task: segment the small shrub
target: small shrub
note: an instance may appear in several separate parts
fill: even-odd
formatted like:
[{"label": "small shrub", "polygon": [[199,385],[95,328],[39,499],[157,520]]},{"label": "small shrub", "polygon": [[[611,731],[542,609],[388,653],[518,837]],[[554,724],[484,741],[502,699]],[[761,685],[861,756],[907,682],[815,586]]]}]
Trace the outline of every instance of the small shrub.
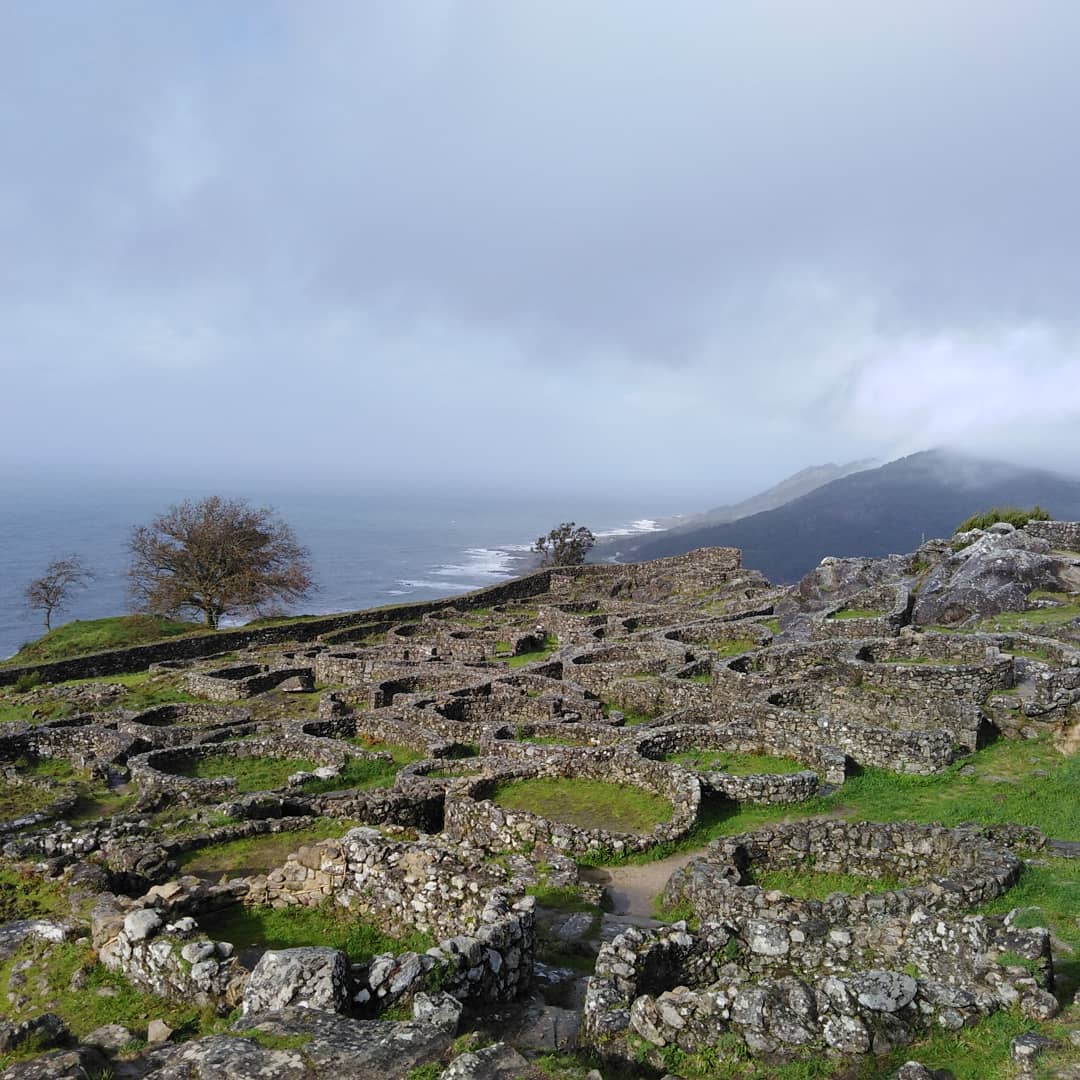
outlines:
[{"label": "small shrub", "polygon": [[985,530],[997,522],[1006,522],[1020,529],[1032,520],[1052,520],[1050,513],[1037,505],[1027,510],[1014,507],[995,507],[982,513],[975,514],[966,519],[956,528],[955,534],[977,529]]},{"label": "small shrub", "polygon": [[15,692],[21,694],[27,693],[37,687],[41,684],[41,678],[39,673],[35,672],[21,674],[15,682],[14,687]]}]

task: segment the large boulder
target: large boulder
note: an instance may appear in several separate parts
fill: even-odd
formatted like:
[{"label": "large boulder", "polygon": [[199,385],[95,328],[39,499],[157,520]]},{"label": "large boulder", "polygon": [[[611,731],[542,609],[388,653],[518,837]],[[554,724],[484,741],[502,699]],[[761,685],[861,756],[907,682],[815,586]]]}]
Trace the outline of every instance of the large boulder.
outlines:
[{"label": "large boulder", "polygon": [[1023,530],[966,533],[957,539],[958,544],[971,540],[929,573],[918,591],[912,619],[916,625],[956,624],[972,617],[982,617],[1026,608],[1028,594],[1034,590],[1058,591],[1067,586],[1062,576],[1070,570],[1060,556],[1053,555],[1048,540],[1030,536]]},{"label": "large boulder", "polygon": [[349,965],[345,954],[339,950],[325,947],[302,947],[283,950],[271,950],[264,953],[251,974],[244,991],[243,1000],[243,1014],[274,1011],[290,1006],[345,1012],[349,1006]]}]

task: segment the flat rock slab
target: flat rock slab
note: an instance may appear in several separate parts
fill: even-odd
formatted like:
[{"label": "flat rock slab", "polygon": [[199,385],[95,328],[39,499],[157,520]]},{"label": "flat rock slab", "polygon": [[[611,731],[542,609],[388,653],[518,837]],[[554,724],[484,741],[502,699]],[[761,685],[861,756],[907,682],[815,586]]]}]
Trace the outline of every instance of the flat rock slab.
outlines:
[{"label": "flat rock slab", "polygon": [[[439,1060],[448,1050],[456,1028],[456,1019],[434,1017],[399,1023],[375,1020],[355,1020],[327,1011],[297,1007],[241,1018],[230,1035],[217,1035],[153,1052],[146,1059],[151,1068],[144,1080],[250,1080],[257,1077],[280,1080],[380,1080],[406,1076],[412,1068]],[[269,1049],[243,1036],[245,1031],[257,1031],[276,1038],[293,1040],[297,1045],[288,1049]]]}]

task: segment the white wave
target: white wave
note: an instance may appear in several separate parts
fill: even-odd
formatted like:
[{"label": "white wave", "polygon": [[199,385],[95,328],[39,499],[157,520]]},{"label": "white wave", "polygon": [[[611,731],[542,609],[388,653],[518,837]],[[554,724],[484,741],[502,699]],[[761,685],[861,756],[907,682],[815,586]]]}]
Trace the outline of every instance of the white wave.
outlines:
[{"label": "white wave", "polygon": [[418,589],[432,589],[445,592],[449,584],[445,581],[435,581],[408,579],[398,579],[395,584],[402,586],[409,590]]},{"label": "white wave", "polygon": [[609,530],[600,531],[595,534],[598,539],[610,539],[659,531],[663,531],[663,527],[654,519],[643,518],[634,520],[626,525]]},{"label": "white wave", "polygon": [[513,567],[514,557],[508,549],[473,548],[465,550],[466,562],[459,564],[446,564],[433,568],[432,573],[442,577],[467,578],[485,577],[496,579],[513,575]]}]

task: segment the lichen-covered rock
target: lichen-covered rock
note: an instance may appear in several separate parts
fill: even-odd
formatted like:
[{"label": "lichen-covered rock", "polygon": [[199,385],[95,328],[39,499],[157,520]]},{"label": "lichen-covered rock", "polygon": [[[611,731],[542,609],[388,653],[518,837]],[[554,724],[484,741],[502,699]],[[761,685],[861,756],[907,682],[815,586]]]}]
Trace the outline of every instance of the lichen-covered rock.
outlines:
[{"label": "lichen-covered rock", "polygon": [[914,1000],[918,987],[916,980],[906,973],[882,970],[874,970],[852,976],[849,983],[860,1004],[875,1012],[894,1013],[907,1006]]},{"label": "lichen-covered rock", "polygon": [[270,950],[263,954],[248,980],[243,997],[243,1014],[275,1011],[290,1006],[345,1012],[349,1006],[349,965],[344,953],[336,949],[312,946],[281,950]]},{"label": "lichen-covered rock", "polygon": [[[457,1024],[432,1015],[423,1019],[397,1023],[373,1020],[356,1020],[323,1010],[292,1007],[278,1011],[242,1017],[231,1034],[217,1035],[152,1052],[146,1060],[150,1068],[144,1080],[251,1080],[257,1076],[279,1080],[387,1080],[407,1076],[411,1069],[440,1060],[448,1050]],[[271,1049],[245,1036],[245,1032],[259,1032],[270,1041],[290,1041],[289,1049]]]},{"label": "lichen-covered rock", "polygon": [[0,1080],[84,1080],[95,1075],[107,1075],[108,1066],[105,1058],[93,1047],[82,1046],[71,1050],[57,1050],[32,1059],[14,1064],[0,1074]]},{"label": "lichen-covered rock", "polygon": [[954,624],[972,616],[982,616],[1025,609],[1029,592],[1039,589],[1053,591],[1061,589],[1062,562],[1051,551],[1050,543],[1023,530],[1007,533],[971,533],[972,542],[931,571],[919,591],[912,618],[916,625]]},{"label": "lichen-covered rock", "polygon": [[441,1075],[440,1080],[518,1080],[529,1068],[527,1060],[513,1048],[504,1043],[496,1043],[476,1051],[468,1052],[457,1057]]},{"label": "lichen-covered rock", "polygon": [[0,1052],[8,1052],[19,1049],[31,1041],[42,1050],[63,1045],[70,1037],[67,1027],[59,1017],[51,1012],[27,1019],[17,1024],[0,1021]]}]

